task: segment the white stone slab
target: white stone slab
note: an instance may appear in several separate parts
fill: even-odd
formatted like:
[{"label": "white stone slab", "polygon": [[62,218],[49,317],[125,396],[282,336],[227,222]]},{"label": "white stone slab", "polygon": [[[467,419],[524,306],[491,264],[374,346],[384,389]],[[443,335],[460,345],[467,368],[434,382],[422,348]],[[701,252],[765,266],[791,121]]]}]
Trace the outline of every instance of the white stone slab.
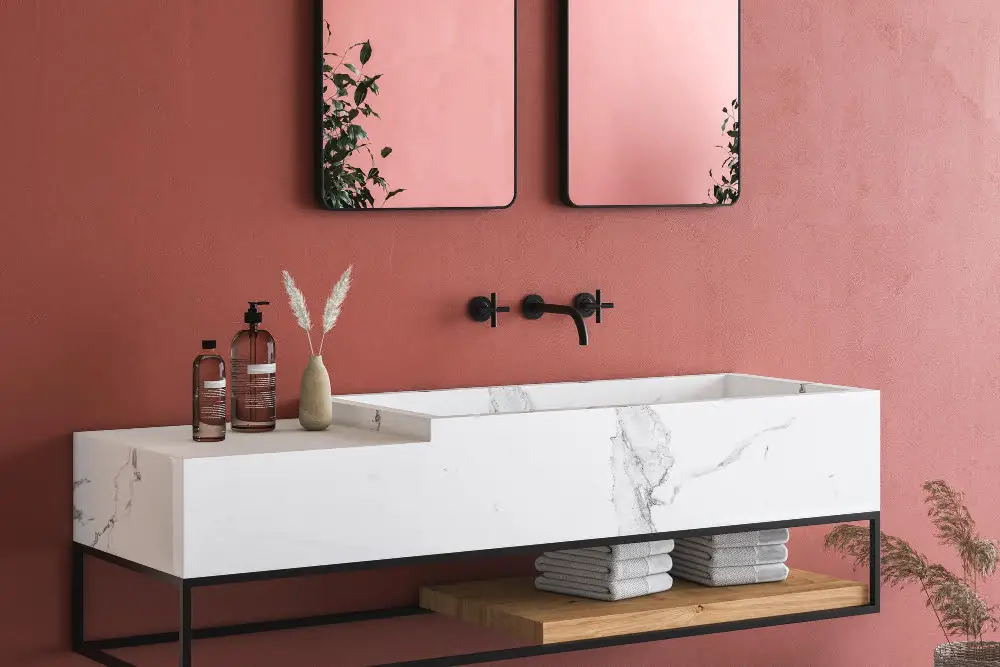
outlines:
[{"label": "white stone slab", "polygon": [[307,433],[290,420],[269,434],[230,434],[223,443],[192,443],[189,426],[81,433],[74,440],[74,540],[186,578],[375,560],[874,511],[879,509],[879,393],[875,391],[727,374],[717,375],[344,396],[333,399],[336,425],[324,433]]}]

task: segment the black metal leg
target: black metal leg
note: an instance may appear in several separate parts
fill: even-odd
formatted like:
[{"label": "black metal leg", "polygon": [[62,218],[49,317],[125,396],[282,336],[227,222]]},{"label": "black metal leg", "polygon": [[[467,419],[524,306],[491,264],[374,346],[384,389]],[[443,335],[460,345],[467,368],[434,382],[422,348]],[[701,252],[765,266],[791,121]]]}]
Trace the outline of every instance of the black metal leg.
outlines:
[{"label": "black metal leg", "polygon": [[107,667],[136,667],[131,663],[120,659],[107,653],[103,649],[85,640],[85,611],[84,607],[85,591],[85,562],[86,552],[82,546],[74,541],[71,554],[71,646],[73,651]]},{"label": "black metal leg", "polygon": [[77,652],[83,647],[85,633],[84,622],[84,554],[74,541],[72,550],[71,563],[71,645],[73,650]]},{"label": "black metal leg", "polygon": [[180,658],[179,663],[180,667],[191,667],[192,663],[192,610],[191,601],[192,587],[190,583],[186,581],[181,583],[180,588],[180,629],[179,633],[180,645]]},{"label": "black metal leg", "polygon": [[880,561],[880,547],[881,543],[880,522],[880,514],[876,513],[869,520],[870,543],[869,588],[870,604],[875,607],[875,612],[878,613],[880,606],[880,588],[881,582]]}]

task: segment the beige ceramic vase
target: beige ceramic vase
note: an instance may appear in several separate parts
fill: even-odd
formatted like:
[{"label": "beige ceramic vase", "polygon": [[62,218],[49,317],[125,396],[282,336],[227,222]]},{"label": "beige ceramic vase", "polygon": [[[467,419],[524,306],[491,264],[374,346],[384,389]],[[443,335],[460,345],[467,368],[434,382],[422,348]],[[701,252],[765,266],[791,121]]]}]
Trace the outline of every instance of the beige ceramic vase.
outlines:
[{"label": "beige ceramic vase", "polygon": [[327,429],[332,423],[331,387],[328,373],[323,362],[322,356],[311,355],[302,377],[299,410],[299,422],[304,429],[311,431],[321,431]]}]

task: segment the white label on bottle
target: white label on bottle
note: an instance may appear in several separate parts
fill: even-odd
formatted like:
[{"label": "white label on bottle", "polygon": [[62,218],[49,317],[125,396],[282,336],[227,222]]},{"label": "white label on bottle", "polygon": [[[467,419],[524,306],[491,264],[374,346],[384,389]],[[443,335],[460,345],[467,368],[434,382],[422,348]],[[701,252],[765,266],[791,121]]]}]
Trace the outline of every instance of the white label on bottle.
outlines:
[{"label": "white label on bottle", "polygon": [[276,363],[272,363],[268,364],[248,364],[247,369],[247,373],[251,375],[259,375],[276,373]]},{"label": "white label on bottle", "polygon": [[218,389],[227,387],[225,378],[220,380],[204,381],[203,385],[205,389]]}]

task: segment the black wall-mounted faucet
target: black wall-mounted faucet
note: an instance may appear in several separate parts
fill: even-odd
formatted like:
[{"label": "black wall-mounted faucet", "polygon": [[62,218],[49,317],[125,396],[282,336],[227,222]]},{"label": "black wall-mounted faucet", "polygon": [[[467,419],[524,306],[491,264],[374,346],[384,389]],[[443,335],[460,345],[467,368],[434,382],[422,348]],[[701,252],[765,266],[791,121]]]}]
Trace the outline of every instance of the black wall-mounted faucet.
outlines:
[{"label": "black wall-mounted faucet", "polygon": [[536,294],[525,296],[522,302],[522,313],[525,318],[534,320],[542,317],[544,313],[562,314],[570,316],[573,320],[576,326],[579,338],[579,344],[583,346],[588,345],[588,334],[583,314],[576,307],[558,304],[547,304],[542,297]]},{"label": "black wall-mounted faucet", "polygon": [[[594,294],[586,293],[577,294],[573,301],[573,305],[547,304],[542,297],[536,294],[527,295],[521,302],[522,315],[528,320],[540,319],[546,313],[567,315],[572,318],[577,330],[580,345],[587,346],[590,339],[584,319],[595,315],[598,325],[602,320],[602,311],[614,308],[614,303],[602,301],[601,289],[597,289]],[[476,322],[490,322],[491,327],[496,328],[498,314],[509,312],[511,307],[497,306],[497,295],[494,291],[489,297],[483,296],[475,296],[467,303],[467,314]]]}]

